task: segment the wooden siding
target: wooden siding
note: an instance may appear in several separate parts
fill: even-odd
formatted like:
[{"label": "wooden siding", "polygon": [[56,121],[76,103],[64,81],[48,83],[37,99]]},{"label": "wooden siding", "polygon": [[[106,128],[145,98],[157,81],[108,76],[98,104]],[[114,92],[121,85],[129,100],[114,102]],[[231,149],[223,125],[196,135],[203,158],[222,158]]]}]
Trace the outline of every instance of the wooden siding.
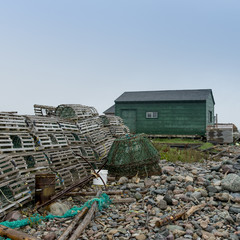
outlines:
[{"label": "wooden siding", "polygon": [[[175,134],[184,135],[205,135],[206,129],[206,119],[208,120],[206,112],[212,109],[214,115],[213,106],[209,98],[208,107],[206,107],[206,101],[176,102],[146,102],[136,103],[130,102],[124,103],[116,102],[115,115],[122,117],[126,125],[128,125],[129,119],[132,116],[126,117],[126,110],[134,110],[136,113],[136,126],[132,128],[129,126],[131,132],[151,134],[162,134],[171,135]],[[158,118],[152,119],[146,118],[146,112],[158,112]],[[133,118],[129,121],[133,122]]]},{"label": "wooden siding", "polygon": [[[206,127],[209,126],[210,126],[214,125],[215,121],[214,108],[214,103],[211,95],[209,95],[206,101]],[[209,121],[209,111],[213,112],[212,113],[212,121]]]}]

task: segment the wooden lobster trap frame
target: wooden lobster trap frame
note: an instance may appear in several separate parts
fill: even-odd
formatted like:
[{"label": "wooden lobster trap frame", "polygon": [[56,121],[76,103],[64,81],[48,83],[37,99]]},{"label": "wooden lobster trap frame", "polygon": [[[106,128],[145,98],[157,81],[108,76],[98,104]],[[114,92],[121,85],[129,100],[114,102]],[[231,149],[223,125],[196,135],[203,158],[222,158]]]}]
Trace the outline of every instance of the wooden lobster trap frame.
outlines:
[{"label": "wooden lobster trap frame", "polygon": [[13,132],[24,131],[28,131],[28,127],[23,116],[19,115],[18,115],[15,113],[10,113],[0,112],[0,131],[3,132],[9,132],[15,131]]},{"label": "wooden lobster trap frame", "polygon": [[19,152],[33,151],[35,148],[34,140],[33,139],[29,133],[21,132],[9,132],[7,133],[0,133],[0,153],[4,153]]}]

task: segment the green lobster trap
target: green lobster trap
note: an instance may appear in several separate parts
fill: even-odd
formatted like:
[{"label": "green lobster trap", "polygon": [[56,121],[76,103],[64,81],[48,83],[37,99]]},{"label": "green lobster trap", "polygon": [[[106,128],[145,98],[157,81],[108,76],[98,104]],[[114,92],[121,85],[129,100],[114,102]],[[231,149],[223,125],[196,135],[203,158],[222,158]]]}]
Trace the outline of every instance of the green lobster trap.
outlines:
[{"label": "green lobster trap", "polygon": [[137,174],[140,175],[148,175],[160,173],[160,168],[158,164],[160,157],[158,152],[152,144],[150,140],[141,134],[142,135],[127,135],[123,137],[116,139],[113,144],[108,154],[107,168],[109,172],[118,176],[133,176]]}]

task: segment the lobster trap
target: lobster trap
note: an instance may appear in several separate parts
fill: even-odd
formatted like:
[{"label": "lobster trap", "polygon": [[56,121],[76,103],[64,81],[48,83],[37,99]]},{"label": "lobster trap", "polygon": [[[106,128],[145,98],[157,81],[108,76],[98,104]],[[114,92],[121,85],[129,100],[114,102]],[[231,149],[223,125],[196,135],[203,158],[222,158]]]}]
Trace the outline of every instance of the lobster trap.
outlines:
[{"label": "lobster trap", "polygon": [[128,135],[121,138],[115,140],[109,152],[108,157],[107,169],[115,175],[120,176],[134,176],[138,173],[140,175],[145,175],[152,174],[160,172],[160,168],[158,164],[160,157],[158,152],[152,144],[149,139],[148,139],[142,135],[138,135],[130,136]]}]

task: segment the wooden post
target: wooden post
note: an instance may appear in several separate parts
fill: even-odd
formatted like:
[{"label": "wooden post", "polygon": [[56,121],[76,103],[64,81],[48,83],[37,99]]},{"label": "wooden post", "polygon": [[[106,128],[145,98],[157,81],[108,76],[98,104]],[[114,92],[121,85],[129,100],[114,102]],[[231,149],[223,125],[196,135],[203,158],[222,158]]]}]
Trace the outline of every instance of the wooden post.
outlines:
[{"label": "wooden post", "polygon": [[13,229],[0,225],[0,236],[7,238],[9,238],[13,240],[37,240],[37,238],[31,236],[25,233],[18,231],[14,229]]},{"label": "wooden post", "polygon": [[136,199],[134,198],[123,198],[121,199],[113,199],[113,203],[116,204],[120,204],[131,203],[136,202]]},{"label": "wooden post", "polygon": [[[90,223],[95,211],[97,208],[97,202],[95,201],[92,205],[90,209],[85,217],[81,223],[77,228],[73,234],[72,234],[71,238],[68,239],[70,240],[74,240],[78,239],[81,234],[84,230],[89,224]],[[101,193],[101,191],[99,191],[97,195],[98,198]]]},{"label": "wooden post", "polygon": [[76,215],[74,219],[65,231],[60,237],[58,240],[67,240],[69,235],[70,235],[72,231],[75,227],[79,221],[84,215],[88,210],[88,208],[86,207],[84,208]]}]

